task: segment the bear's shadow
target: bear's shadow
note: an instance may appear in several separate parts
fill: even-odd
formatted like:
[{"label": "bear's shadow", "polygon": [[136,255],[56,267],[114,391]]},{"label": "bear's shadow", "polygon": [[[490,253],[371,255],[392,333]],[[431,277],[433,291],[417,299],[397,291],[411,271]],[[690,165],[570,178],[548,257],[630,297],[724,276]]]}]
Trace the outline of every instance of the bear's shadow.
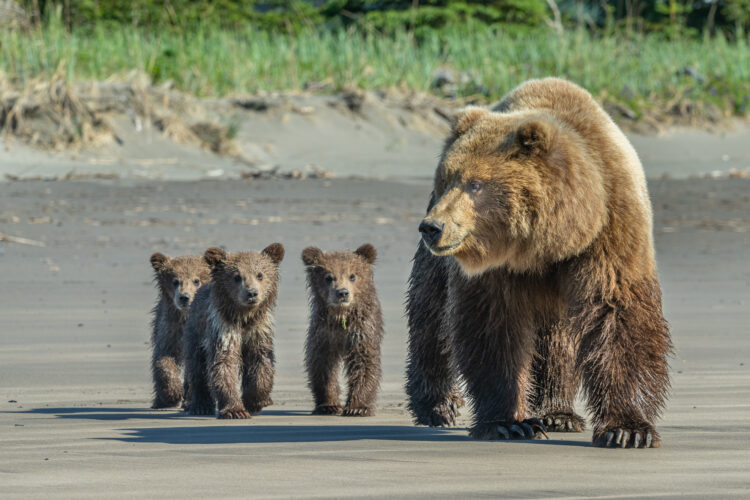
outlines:
[{"label": "bear's shadow", "polygon": [[[148,408],[123,408],[101,407],[66,407],[64,408],[39,408],[31,409],[22,413],[41,415],[53,415],[58,418],[65,419],[82,419],[108,421],[115,421],[137,419],[155,419],[160,420],[194,418],[213,418],[211,417],[198,417],[188,416],[183,412],[175,408],[155,410]],[[264,410],[262,415],[289,416],[296,416],[309,415],[309,412],[288,410]]]}]

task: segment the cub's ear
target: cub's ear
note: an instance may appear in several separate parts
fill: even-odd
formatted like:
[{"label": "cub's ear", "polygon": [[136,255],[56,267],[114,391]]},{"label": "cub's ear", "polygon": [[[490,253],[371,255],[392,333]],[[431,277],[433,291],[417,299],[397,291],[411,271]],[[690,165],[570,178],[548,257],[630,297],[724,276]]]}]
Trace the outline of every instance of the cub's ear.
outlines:
[{"label": "cub's ear", "polygon": [[263,250],[262,253],[270,258],[274,264],[278,265],[283,259],[285,254],[285,249],[281,243],[272,243]]},{"label": "cub's ear", "polygon": [[367,243],[360,246],[354,253],[364,258],[369,264],[373,264],[375,262],[377,254],[376,250],[373,245]]},{"label": "cub's ear", "polygon": [[157,253],[152,254],[150,258],[150,263],[154,270],[158,271],[162,270],[165,265],[169,260],[167,256],[159,252],[155,252]]},{"label": "cub's ear", "polygon": [[456,112],[452,118],[452,129],[455,135],[459,136],[463,134],[481,117],[488,113],[487,109],[475,106],[468,106]]},{"label": "cub's ear", "polygon": [[521,123],[516,131],[516,143],[523,152],[533,155],[543,155],[549,153],[552,147],[556,132],[556,128],[554,124],[546,120],[540,119],[531,119]]},{"label": "cub's ear", "polygon": [[222,265],[227,257],[226,252],[220,248],[215,247],[211,247],[206,250],[204,254],[204,259],[207,264],[212,268],[214,268]]},{"label": "cub's ear", "polygon": [[304,249],[301,255],[303,263],[307,266],[313,266],[319,263],[321,257],[323,253],[320,249],[316,247],[311,246]]}]

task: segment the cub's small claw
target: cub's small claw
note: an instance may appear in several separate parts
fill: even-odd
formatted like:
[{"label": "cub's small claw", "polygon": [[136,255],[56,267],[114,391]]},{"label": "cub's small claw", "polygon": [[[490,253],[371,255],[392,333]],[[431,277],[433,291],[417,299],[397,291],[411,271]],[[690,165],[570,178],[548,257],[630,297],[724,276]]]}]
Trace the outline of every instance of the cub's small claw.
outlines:
[{"label": "cub's small claw", "polygon": [[500,426],[497,426],[498,433],[499,433],[503,435],[504,439],[509,440],[510,440],[510,435],[507,429],[502,425],[498,425]]},{"label": "cub's small claw", "polygon": [[313,415],[337,415],[341,414],[342,410],[341,406],[333,405],[319,405],[321,406],[316,406],[312,412]]},{"label": "cub's small claw", "polygon": [[608,432],[606,435],[606,447],[612,447],[613,445],[614,432]]},{"label": "cub's small claw", "polygon": [[634,437],[633,446],[634,448],[638,448],[640,447],[641,439],[641,434],[636,432]]},{"label": "cub's small claw", "polygon": [[226,410],[219,413],[218,419],[248,419],[252,416],[246,410],[242,409],[236,409],[234,410]]},{"label": "cub's small claw", "polygon": [[633,428],[620,427],[609,430],[595,433],[593,441],[593,446],[611,448],[615,447],[620,448],[657,448],[661,445],[658,435],[651,425],[645,424],[643,427]]}]

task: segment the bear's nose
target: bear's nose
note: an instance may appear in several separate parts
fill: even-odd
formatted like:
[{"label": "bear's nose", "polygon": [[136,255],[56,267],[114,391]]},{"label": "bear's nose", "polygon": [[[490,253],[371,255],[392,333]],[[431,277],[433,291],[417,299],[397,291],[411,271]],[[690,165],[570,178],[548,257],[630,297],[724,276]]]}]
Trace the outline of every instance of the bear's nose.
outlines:
[{"label": "bear's nose", "polygon": [[179,300],[180,304],[184,306],[189,304],[190,296],[189,294],[182,294],[181,296],[180,294]]},{"label": "bear's nose", "polygon": [[343,289],[337,289],[336,292],[336,297],[339,299],[346,299],[349,297],[350,293],[348,289],[347,289],[341,288]]},{"label": "bear's nose", "polygon": [[421,234],[424,241],[427,245],[431,245],[437,241],[440,237],[444,228],[444,224],[436,221],[432,219],[424,219],[419,226],[419,231]]},{"label": "bear's nose", "polygon": [[254,288],[247,290],[246,292],[248,299],[256,299],[258,295],[258,290]]}]

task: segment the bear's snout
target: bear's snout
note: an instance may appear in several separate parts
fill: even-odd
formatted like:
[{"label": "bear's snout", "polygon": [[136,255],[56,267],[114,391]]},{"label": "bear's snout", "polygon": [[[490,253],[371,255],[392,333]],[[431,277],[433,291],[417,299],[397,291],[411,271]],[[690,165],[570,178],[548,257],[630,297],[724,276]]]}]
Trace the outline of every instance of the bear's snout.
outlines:
[{"label": "bear's snout", "polygon": [[442,234],[444,227],[444,223],[435,220],[430,218],[425,218],[420,224],[418,229],[425,243],[429,246],[431,246],[439,240]]},{"label": "bear's snout", "polygon": [[246,302],[251,304],[256,302],[258,298],[258,291],[257,288],[245,289],[245,294]]},{"label": "bear's snout", "polygon": [[191,296],[188,294],[181,294],[179,297],[179,302],[182,307],[185,307],[189,305],[190,300]]},{"label": "bear's snout", "polygon": [[345,302],[349,300],[350,294],[349,290],[345,288],[340,288],[335,291],[335,293],[336,299],[340,302]]}]

